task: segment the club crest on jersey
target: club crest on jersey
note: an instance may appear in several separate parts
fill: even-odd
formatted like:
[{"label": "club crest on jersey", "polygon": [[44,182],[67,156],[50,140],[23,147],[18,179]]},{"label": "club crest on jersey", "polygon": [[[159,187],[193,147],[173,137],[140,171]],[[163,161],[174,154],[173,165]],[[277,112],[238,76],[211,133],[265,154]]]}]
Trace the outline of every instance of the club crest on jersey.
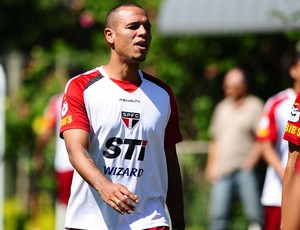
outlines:
[{"label": "club crest on jersey", "polygon": [[61,112],[61,115],[63,118],[66,114],[68,110],[68,105],[67,101],[64,101],[63,104]]},{"label": "club crest on jersey", "polygon": [[292,110],[290,116],[289,121],[294,122],[298,122],[300,117],[300,112],[298,108],[298,105],[300,104],[294,104],[292,108]]},{"label": "club crest on jersey", "polygon": [[121,114],[122,119],[124,123],[127,127],[129,129],[130,129],[134,128],[137,123],[138,123],[140,119],[140,115],[139,113],[135,113],[131,112],[122,111]]}]

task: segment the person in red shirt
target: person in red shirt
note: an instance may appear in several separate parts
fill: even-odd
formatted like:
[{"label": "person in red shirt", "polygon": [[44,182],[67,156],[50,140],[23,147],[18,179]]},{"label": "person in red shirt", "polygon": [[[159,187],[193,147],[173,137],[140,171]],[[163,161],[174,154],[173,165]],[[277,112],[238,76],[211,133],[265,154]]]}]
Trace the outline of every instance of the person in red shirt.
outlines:
[{"label": "person in red shirt", "polygon": [[[282,206],[281,229],[284,230],[296,230],[300,229],[300,169],[300,158],[298,157],[300,152],[300,92],[298,94],[292,108],[289,119],[286,126],[285,133],[283,139],[288,140],[289,150],[288,160],[285,172],[283,181],[282,200]],[[298,72],[298,77],[300,77],[300,55],[299,60],[295,65],[294,69],[292,71]]]},{"label": "person in red shirt", "polygon": [[289,157],[288,162],[285,173],[283,183],[282,205],[282,209],[281,228],[283,230],[296,230],[300,229],[300,172],[300,158],[298,157],[300,152],[300,141],[299,137],[300,129],[300,114],[299,110],[300,100],[300,94],[298,94],[291,113],[291,116],[286,127],[286,131],[284,137],[285,140],[288,140],[289,144]]}]

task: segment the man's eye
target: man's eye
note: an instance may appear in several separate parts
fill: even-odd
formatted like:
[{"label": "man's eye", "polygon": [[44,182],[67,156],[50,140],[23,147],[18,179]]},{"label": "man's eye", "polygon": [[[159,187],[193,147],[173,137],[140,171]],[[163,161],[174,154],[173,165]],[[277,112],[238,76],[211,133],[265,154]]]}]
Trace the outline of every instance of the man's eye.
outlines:
[{"label": "man's eye", "polygon": [[139,28],[139,25],[132,25],[127,28],[134,30],[135,30]]}]

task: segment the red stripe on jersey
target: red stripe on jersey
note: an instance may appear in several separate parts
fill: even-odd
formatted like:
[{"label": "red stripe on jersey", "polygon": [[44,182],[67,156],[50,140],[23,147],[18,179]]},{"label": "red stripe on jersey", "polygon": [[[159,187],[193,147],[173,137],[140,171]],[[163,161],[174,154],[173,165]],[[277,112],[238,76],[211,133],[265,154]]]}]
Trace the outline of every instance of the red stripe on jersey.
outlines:
[{"label": "red stripe on jersey", "polygon": [[130,92],[130,93],[135,91],[141,84],[142,83],[141,79],[140,79],[136,81],[130,82],[132,81],[124,81],[111,78],[109,78],[123,89],[128,92]]},{"label": "red stripe on jersey", "polygon": [[296,163],[295,168],[297,172],[300,172],[300,157],[298,157]]},{"label": "red stripe on jersey", "polygon": [[148,74],[143,72],[144,78],[152,82],[166,90],[170,97],[171,113],[165,132],[165,147],[169,147],[177,143],[182,141],[182,138],[179,126],[179,120],[177,104],[176,103],[175,98],[171,89],[167,84],[159,79]]},{"label": "red stripe on jersey", "polygon": [[274,144],[277,140],[278,136],[276,117],[276,110],[281,103],[285,100],[288,99],[288,95],[284,90],[283,92],[276,95],[270,98],[267,102],[264,109],[264,114],[262,120],[264,119],[265,124],[260,124],[260,125],[257,132],[257,139],[261,141],[265,141],[268,140],[273,142]]},{"label": "red stripe on jersey", "polygon": [[171,229],[167,226],[161,226],[159,227],[155,227],[147,229],[148,230],[167,230]]},{"label": "red stripe on jersey", "polygon": [[295,117],[294,119],[298,118],[298,120],[296,121],[292,121],[289,119],[287,124],[285,133],[283,137],[283,139],[287,140],[287,141],[291,142],[296,145],[300,146],[300,141],[299,137],[300,133],[300,121],[299,117],[300,103],[300,94],[299,92],[296,98],[292,109]]},{"label": "red stripe on jersey", "polygon": [[82,74],[69,80],[66,86],[65,91],[65,95],[63,99],[62,106],[62,114],[60,132],[60,136],[66,130],[76,128],[83,129],[90,133],[90,124],[88,119],[86,115],[86,110],[84,106],[84,90],[89,87],[92,83],[102,78],[103,77],[98,70],[93,70]]}]

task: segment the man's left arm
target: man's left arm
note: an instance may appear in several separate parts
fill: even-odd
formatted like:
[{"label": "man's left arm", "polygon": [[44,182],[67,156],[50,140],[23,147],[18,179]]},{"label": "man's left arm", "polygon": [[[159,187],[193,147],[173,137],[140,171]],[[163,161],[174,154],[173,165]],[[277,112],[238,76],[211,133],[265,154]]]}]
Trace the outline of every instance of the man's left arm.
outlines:
[{"label": "man's left arm", "polygon": [[184,212],[183,189],[182,185],[182,181],[180,169],[175,145],[173,145],[170,147],[165,148],[167,162],[168,174],[168,186],[167,201],[166,201],[171,220],[172,224],[172,229],[185,230]]}]

